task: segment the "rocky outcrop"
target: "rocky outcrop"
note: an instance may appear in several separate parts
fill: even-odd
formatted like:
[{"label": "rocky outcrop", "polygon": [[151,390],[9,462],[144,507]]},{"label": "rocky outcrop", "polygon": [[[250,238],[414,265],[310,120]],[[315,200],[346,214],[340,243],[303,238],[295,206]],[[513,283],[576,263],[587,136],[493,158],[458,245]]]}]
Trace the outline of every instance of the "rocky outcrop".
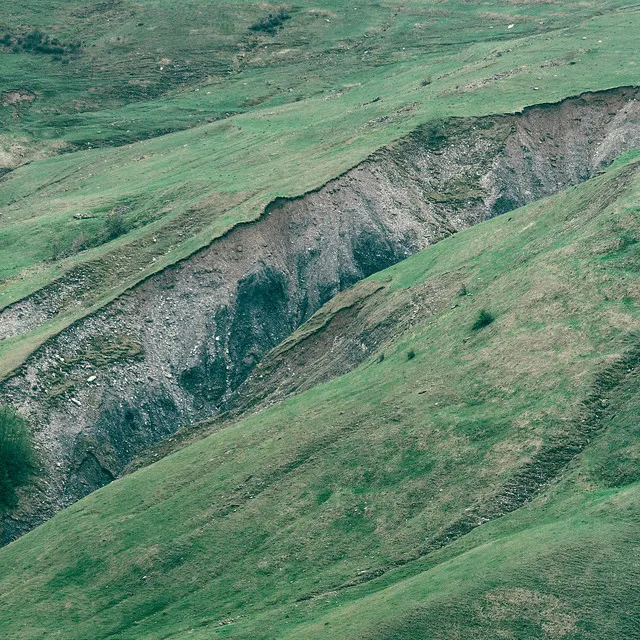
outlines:
[{"label": "rocky outcrop", "polygon": [[[358,281],[459,230],[588,179],[625,150],[640,146],[640,106],[637,89],[619,89],[527,109],[521,114],[471,119],[455,119],[425,126],[312,193],[296,199],[275,201],[257,222],[240,225],[191,258],[147,280],[95,314],[81,320],[45,344],[0,388],[0,402],[16,405],[35,425],[38,446],[45,469],[36,486],[25,492],[17,510],[5,518],[2,541],[6,542],[116,477],[134,457],[188,423],[213,416],[226,404],[264,355],[283,340],[333,296]],[[0,323],[16,321],[8,314]]]}]

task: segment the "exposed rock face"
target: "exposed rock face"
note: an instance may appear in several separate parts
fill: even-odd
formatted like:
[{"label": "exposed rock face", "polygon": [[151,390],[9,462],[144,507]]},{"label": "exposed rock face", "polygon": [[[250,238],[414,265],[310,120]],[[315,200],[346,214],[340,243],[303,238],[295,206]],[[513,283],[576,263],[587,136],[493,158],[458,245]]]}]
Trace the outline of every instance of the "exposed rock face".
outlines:
[{"label": "exposed rock face", "polygon": [[[527,109],[523,114],[451,121],[425,127],[382,151],[320,189],[301,198],[274,202],[258,222],[238,226],[193,257],[151,278],[95,314],[75,324],[43,346],[0,389],[0,402],[17,405],[34,424],[45,471],[37,486],[25,492],[17,511],[5,518],[2,542],[7,542],[117,476],[135,456],[188,423],[211,416],[229,401],[260,359],[339,291],[459,230],[588,179],[625,150],[640,146],[640,90],[620,89]],[[16,325],[10,309],[0,317],[0,335],[3,323]]]}]

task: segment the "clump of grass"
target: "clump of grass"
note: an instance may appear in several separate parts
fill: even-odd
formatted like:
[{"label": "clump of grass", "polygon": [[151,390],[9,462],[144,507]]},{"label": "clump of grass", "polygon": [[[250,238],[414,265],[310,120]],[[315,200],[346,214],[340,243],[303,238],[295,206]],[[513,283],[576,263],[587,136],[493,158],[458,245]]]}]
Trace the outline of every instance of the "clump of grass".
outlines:
[{"label": "clump of grass", "polygon": [[474,323],[471,328],[475,331],[479,330],[489,325],[494,322],[495,316],[488,311],[483,308],[479,313]]},{"label": "clump of grass", "polygon": [[37,468],[36,457],[28,422],[13,409],[6,406],[0,406],[0,509],[14,506],[17,500],[16,491],[19,487],[26,485]]},{"label": "clump of grass", "polygon": [[258,32],[262,32],[274,35],[278,28],[282,27],[285,22],[292,17],[283,9],[281,9],[275,13],[271,13],[261,18],[260,20],[249,27],[250,30]]}]

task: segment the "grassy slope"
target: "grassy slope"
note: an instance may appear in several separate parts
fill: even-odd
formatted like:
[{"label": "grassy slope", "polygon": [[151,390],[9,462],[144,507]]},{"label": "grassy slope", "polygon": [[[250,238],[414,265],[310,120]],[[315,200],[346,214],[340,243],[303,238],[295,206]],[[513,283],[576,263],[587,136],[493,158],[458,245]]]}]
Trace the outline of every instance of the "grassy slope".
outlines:
[{"label": "grassy slope", "polygon": [[489,631],[497,637],[532,638],[634,638],[640,634],[637,587],[640,576],[640,542],[638,535],[640,498],[639,431],[637,422],[640,400],[637,372],[611,394],[602,433],[563,478],[526,507],[482,527],[403,573],[399,571],[385,577],[386,587],[359,589],[340,607],[282,637],[326,638],[333,637],[356,637],[400,640],[404,638],[486,638]]},{"label": "grassy slope", "polygon": [[[65,65],[49,56],[2,52],[3,87],[26,88],[40,95],[35,102],[0,107],[5,128],[4,147],[22,145],[27,158],[46,154],[46,148],[72,145],[77,151],[19,166],[0,186],[0,309],[62,277],[81,284],[53,318],[24,335],[0,344],[0,375],[4,375],[46,338],[151,273],[193,252],[239,221],[257,218],[267,202],[279,195],[296,195],[319,185],[422,122],[445,116],[511,111],[585,91],[638,82],[638,56],[635,38],[640,12],[616,0],[554,4],[493,1],[481,4],[450,0],[433,5],[415,1],[401,5],[367,2],[351,8],[340,2],[302,3],[291,9],[292,18],[276,36],[255,36],[247,27],[266,12],[265,4],[205,4],[194,2],[109,2],[100,4],[104,13],[87,15],[80,3],[30,1],[0,10],[0,24],[13,34],[37,27],[66,41],[85,40],[85,51]],[[116,240],[104,243],[104,218],[111,209],[125,206],[130,232]],[[65,257],[81,233],[92,247]],[[152,137],[169,129],[183,129],[161,137]]]},{"label": "grassy slope", "polygon": [[[416,318],[416,324],[384,345],[384,362],[372,357],[352,372],[234,424],[89,496],[0,552],[0,634],[15,640],[45,637],[143,639],[176,638],[457,638],[633,638],[640,613],[634,591],[640,570],[637,560],[640,477],[637,425],[637,379],[640,290],[638,286],[638,233],[640,213],[640,159],[627,158],[602,176],[558,196],[458,234],[374,277],[390,278],[385,294],[415,299],[432,282],[447,281],[455,302],[436,315]],[[477,332],[470,328],[482,307],[492,312],[497,320]],[[522,505],[537,481],[545,483],[532,502]],[[468,295],[454,297],[464,282]]]}]

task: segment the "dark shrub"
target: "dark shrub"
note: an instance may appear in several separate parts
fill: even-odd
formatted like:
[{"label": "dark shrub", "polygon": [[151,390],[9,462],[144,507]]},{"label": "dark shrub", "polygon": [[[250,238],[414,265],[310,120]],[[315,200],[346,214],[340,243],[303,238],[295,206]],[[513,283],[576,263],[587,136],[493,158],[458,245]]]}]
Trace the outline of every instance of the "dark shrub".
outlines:
[{"label": "dark shrub", "polygon": [[275,34],[277,29],[283,25],[285,21],[290,19],[291,17],[284,9],[280,9],[278,12],[269,14],[260,19],[258,22],[250,26],[249,29],[254,31]]},{"label": "dark shrub", "polygon": [[71,254],[75,254],[80,252],[87,248],[89,248],[90,244],[90,240],[82,231],[73,241],[71,248]]},{"label": "dark shrub", "polygon": [[412,360],[416,355],[415,351],[412,349],[410,350],[409,350],[407,354],[407,358],[408,360]]},{"label": "dark shrub", "polygon": [[124,234],[129,230],[128,225],[124,217],[122,209],[115,209],[108,213],[105,220],[105,229],[108,240],[112,240]]},{"label": "dark shrub", "polygon": [[483,328],[489,325],[494,322],[495,318],[491,313],[483,309],[479,313],[473,325],[472,326],[472,330],[478,330]]},{"label": "dark shrub", "polygon": [[0,509],[13,506],[16,502],[16,489],[26,484],[37,469],[36,458],[28,422],[13,409],[5,406],[0,406]]},{"label": "dark shrub", "polygon": [[61,238],[55,237],[49,242],[48,249],[50,253],[50,260],[55,261],[62,259],[68,256],[68,248]]},{"label": "dark shrub", "polygon": [[447,142],[448,138],[444,125],[440,122],[434,122],[425,128],[426,145],[431,149],[438,150]]}]

